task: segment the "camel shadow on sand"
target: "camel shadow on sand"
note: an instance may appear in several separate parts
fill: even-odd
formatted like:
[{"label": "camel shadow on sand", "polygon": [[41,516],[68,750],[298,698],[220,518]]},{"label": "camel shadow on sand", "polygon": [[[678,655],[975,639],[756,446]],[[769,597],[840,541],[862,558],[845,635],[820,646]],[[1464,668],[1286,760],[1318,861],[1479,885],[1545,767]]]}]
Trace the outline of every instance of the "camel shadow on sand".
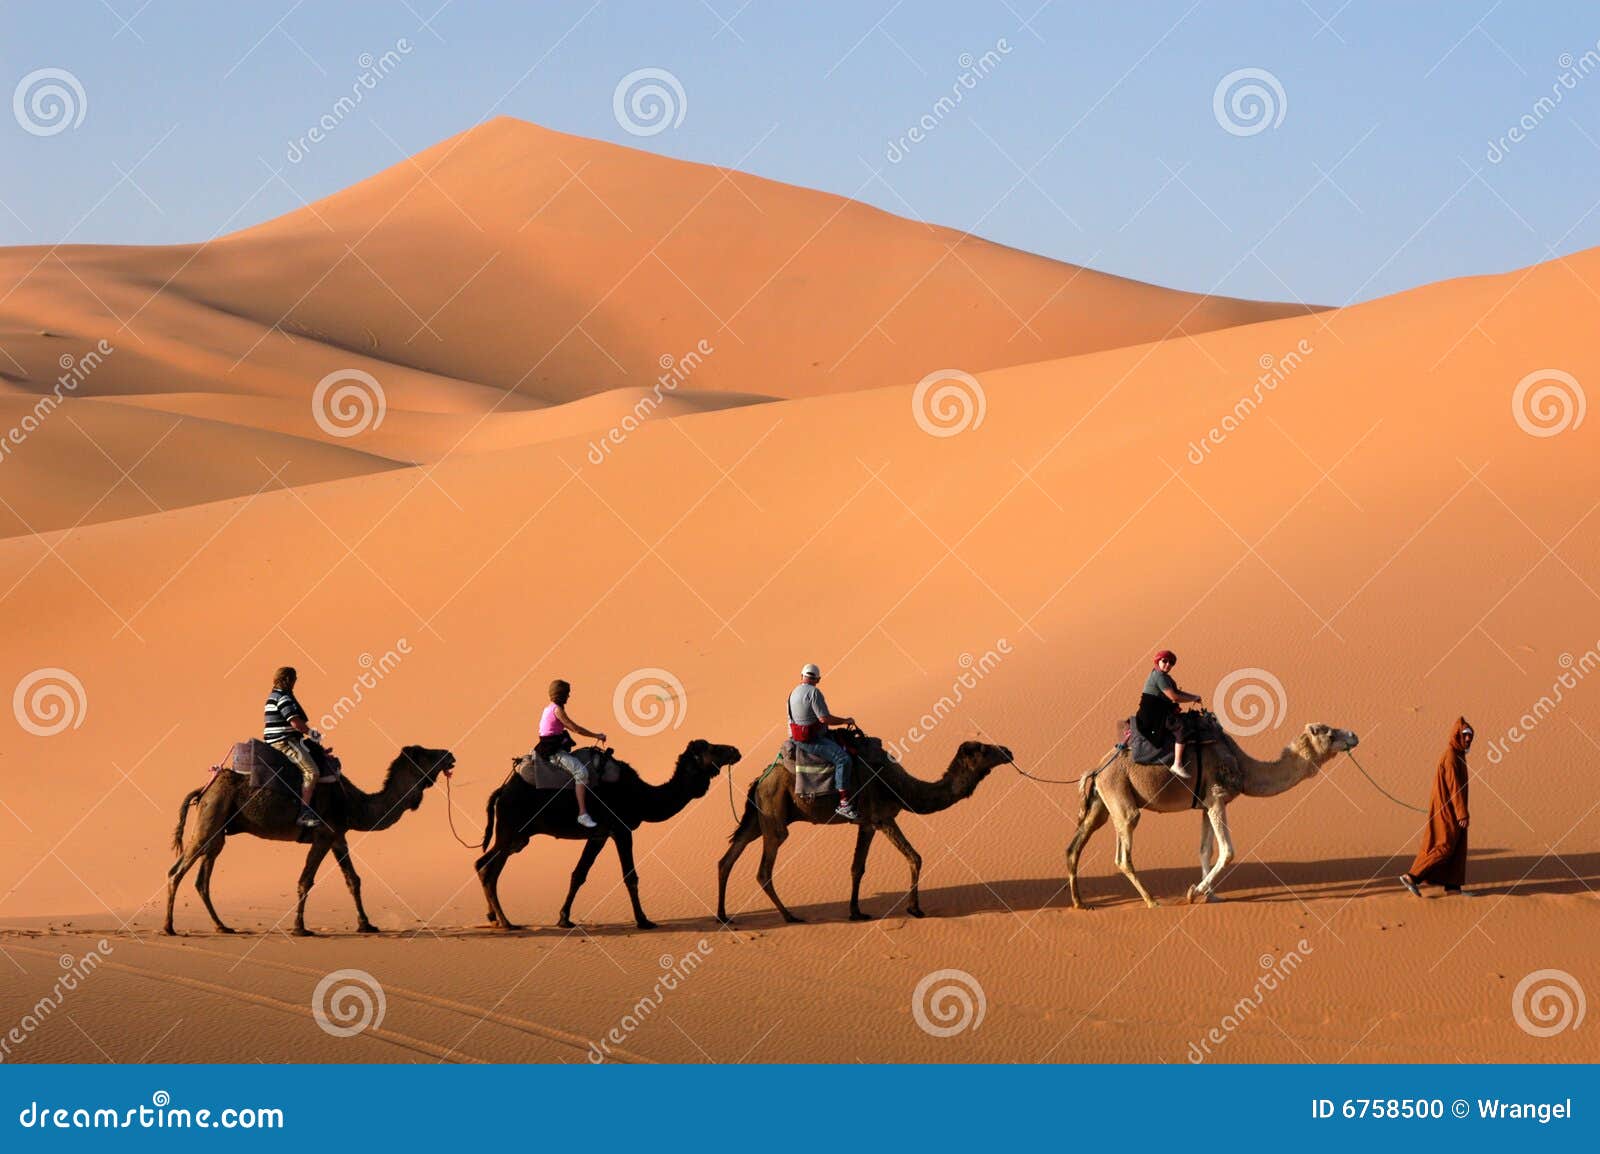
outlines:
[{"label": "camel shadow on sand", "polygon": [[[1396,878],[1411,862],[1411,852],[1404,854],[1296,861],[1239,860],[1227,869],[1219,883],[1219,897],[1226,902],[1299,903],[1330,899],[1347,901],[1405,894]],[[1470,853],[1467,884],[1468,891],[1495,896],[1567,895],[1600,892],[1600,853],[1534,856],[1491,847]],[[1064,875],[1060,878],[1010,879],[923,889],[928,916],[949,918],[987,912],[1030,912],[1048,909],[1071,910]],[[1140,908],[1143,904],[1120,873],[1080,878],[1084,899],[1090,906]],[[1197,866],[1140,869],[1153,894],[1165,905],[1183,904],[1184,894],[1200,875]],[[871,915],[893,918],[905,915],[904,891],[884,888],[862,903]],[[843,921],[848,906],[842,900],[797,908],[809,921]],[[783,924],[774,911],[757,906],[736,912],[737,924],[773,928]],[[1439,896],[1439,890],[1424,890],[1429,897]]]}]

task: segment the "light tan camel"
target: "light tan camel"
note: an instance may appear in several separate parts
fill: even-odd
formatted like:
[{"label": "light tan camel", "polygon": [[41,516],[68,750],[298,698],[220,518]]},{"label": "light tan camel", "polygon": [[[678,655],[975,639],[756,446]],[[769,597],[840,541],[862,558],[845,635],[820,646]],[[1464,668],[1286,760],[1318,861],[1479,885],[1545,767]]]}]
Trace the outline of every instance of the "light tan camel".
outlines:
[{"label": "light tan camel", "polygon": [[[1238,796],[1267,797],[1282,793],[1315,775],[1326,762],[1359,744],[1356,733],[1319,723],[1307,725],[1273,761],[1260,761],[1245,753],[1230,736],[1218,743],[1197,747],[1202,757],[1197,785],[1205,815],[1201,829],[1200,863],[1203,877],[1187,891],[1189,902],[1214,901],[1214,885],[1235,854],[1227,822],[1226,806]],[[1066,851],[1069,892],[1073,908],[1088,909],[1080,899],[1077,879],[1079,856],[1093,833],[1110,818],[1117,835],[1115,862],[1149,908],[1159,906],[1136,875],[1132,860],[1132,837],[1143,810],[1166,813],[1187,811],[1194,806],[1193,782],[1177,778],[1166,765],[1138,765],[1125,750],[1103,769],[1080,782],[1081,805],[1077,831]],[[1215,846],[1220,846],[1220,854],[1213,859]]]}]

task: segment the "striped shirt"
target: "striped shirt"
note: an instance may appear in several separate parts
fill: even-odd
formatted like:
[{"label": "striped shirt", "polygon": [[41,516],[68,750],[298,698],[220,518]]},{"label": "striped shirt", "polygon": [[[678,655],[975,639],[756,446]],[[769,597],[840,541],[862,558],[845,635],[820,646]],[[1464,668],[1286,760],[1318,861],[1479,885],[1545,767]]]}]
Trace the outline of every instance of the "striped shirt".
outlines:
[{"label": "striped shirt", "polygon": [[290,691],[274,689],[267,700],[264,715],[264,740],[269,743],[280,741],[297,735],[290,722],[296,719],[306,719],[306,712]]}]

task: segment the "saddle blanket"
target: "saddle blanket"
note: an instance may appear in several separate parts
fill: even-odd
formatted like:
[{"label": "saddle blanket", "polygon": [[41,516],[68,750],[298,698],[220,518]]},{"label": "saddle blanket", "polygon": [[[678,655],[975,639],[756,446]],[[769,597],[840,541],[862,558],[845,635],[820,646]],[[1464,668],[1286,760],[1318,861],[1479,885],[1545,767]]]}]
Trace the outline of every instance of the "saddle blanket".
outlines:
[{"label": "saddle blanket", "polygon": [[[1163,735],[1166,739],[1159,745],[1149,740],[1138,728],[1133,718],[1126,718],[1119,723],[1119,744],[1126,745],[1134,763],[1144,765],[1172,765],[1175,743],[1170,734]],[[1193,746],[1213,744],[1220,740],[1220,733],[1207,725],[1186,743],[1186,751],[1192,751]],[[1186,756],[1186,762],[1191,761],[1190,757]]]},{"label": "saddle blanket", "polygon": [[[301,772],[281,752],[258,738],[235,744],[225,764],[233,773],[248,777],[251,787],[274,787],[299,796],[301,788]],[[330,783],[339,780],[340,770],[339,761],[314,744],[312,749],[323,771],[318,783]]]},{"label": "saddle blanket", "polygon": [[[785,741],[780,750],[779,757],[785,767],[793,774],[795,781],[794,791],[797,797],[806,798],[816,797],[837,792],[834,781],[834,769],[831,763],[808,752],[800,750],[791,738]],[[847,778],[854,775],[847,773]]]},{"label": "saddle blanket", "polygon": [[[576,783],[570,773],[542,757],[531,752],[514,760],[515,771],[528,785],[541,790],[559,790],[573,788]],[[614,783],[620,779],[620,772],[616,767],[615,758],[608,758],[599,775],[594,773],[595,757],[598,752],[594,747],[584,747],[574,751],[574,755],[591,771],[591,785],[597,780],[603,783]]]}]

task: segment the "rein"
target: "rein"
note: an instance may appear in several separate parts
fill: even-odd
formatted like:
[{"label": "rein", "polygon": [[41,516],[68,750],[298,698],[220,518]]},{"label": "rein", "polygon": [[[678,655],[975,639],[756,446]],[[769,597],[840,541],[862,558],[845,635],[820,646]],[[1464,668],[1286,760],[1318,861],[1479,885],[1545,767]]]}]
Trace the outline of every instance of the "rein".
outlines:
[{"label": "rein", "polygon": [[461,838],[454,825],[453,818],[453,803],[451,791],[453,778],[448,772],[445,776],[446,783],[447,815],[450,831],[455,838],[463,847],[476,850],[484,848],[479,844],[469,842]]},{"label": "rein", "polygon": [[1034,775],[1022,769],[1014,760],[1011,765],[1022,776],[1034,781],[1049,784],[1075,785],[1098,773],[1109,765],[1122,751],[1122,747],[1118,746],[1094,769],[1085,773],[1074,779],[1053,779]]},{"label": "rein", "polygon": [[1362,774],[1375,789],[1391,801],[1403,808],[1418,813],[1429,813],[1427,809],[1422,808],[1411,805],[1395,797],[1380,785],[1364,768],[1349,750],[1344,753],[1357,767]]}]

